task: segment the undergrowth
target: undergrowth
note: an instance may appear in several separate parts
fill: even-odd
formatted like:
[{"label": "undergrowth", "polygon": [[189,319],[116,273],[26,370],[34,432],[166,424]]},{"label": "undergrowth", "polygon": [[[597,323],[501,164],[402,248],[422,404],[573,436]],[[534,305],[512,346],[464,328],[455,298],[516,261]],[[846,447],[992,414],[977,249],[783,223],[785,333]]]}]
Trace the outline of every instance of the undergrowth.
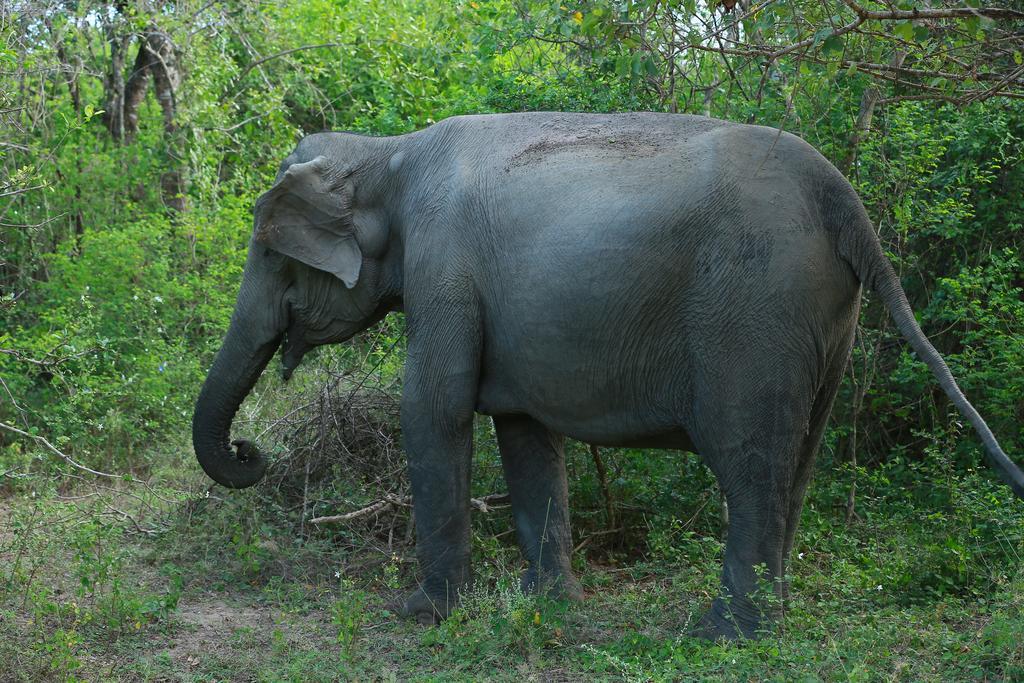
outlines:
[{"label": "undergrowth", "polygon": [[[695,460],[674,455],[633,464],[630,450],[603,453],[621,473],[640,466],[674,484],[675,509],[663,508],[664,492],[640,491],[623,501],[640,522],[619,533],[601,534],[601,508],[579,471],[592,466],[585,448],[574,453],[578,546],[574,561],[586,591],[584,603],[570,605],[523,594],[518,591],[519,557],[507,507],[473,515],[473,549],[478,581],[449,620],[432,629],[397,620],[393,603],[416,584],[412,546],[392,527],[369,521],[346,528],[301,529],[288,500],[271,487],[241,492],[210,490],[193,475],[178,471],[179,490],[154,492],[126,483],[100,490],[83,481],[70,488],[52,487],[6,507],[0,551],[5,569],[0,586],[0,680],[317,680],[384,679],[507,680],[543,676],[574,680],[791,680],[799,677],[826,680],[1011,680],[1024,676],[1024,507],[988,475],[942,466],[941,442],[928,452],[941,466],[927,469],[898,461],[868,471],[839,468],[812,488],[789,570],[792,588],[782,628],[757,642],[711,644],[688,637],[687,630],[717,592],[722,542],[717,499]],[[224,603],[267,618],[226,624],[209,643],[196,640],[211,628],[200,616]],[[845,522],[845,489],[856,477],[859,492],[854,520]],[[495,456],[481,427],[478,460]],[[482,466],[475,486],[489,489],[494,483]]]}]

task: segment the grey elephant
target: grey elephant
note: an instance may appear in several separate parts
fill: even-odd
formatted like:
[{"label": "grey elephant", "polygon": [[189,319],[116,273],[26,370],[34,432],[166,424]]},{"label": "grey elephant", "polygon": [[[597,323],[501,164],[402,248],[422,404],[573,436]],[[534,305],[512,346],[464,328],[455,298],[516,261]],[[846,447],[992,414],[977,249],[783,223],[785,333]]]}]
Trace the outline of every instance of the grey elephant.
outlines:
[{"label": "grey elephant", "polygon": [[752,636],[779,615],[754,597],[762,565],[782,597],[784,576],[816,452],[850,352],[863,284],[877,292],[911,345],[980,436],[989,460],[1018,496],[1024,497],[1024,474],[1005,454],[917,323],[858,196],[839,172],[803,140],[779,130],[700,117],[649,113],[613,115],[530,113],[455,117],[408,135],[376,138],[338,132],[308,135],[282,164],[275,183],[256,203],[253,235],[233,318],[195,407],[192,436],[199,462],[210,477],[229,488],[253,486],[265,472],[266,458],[250,441],[228,441],[232,420],[241,403],[279,347],[287,375],[314,346],[344,341],[394,310],[406,312],[408,340],[401,421],[413,495],[421,583],[404,602],[403,612],[429,623],[446,616],[471,577],[469,493],[473,413],[493,416],[519,542],[529,565],[522,586],[576,599],[582,590],[570,567],[571,543],[563,437],[604,445],[696,451],[717,477],[730,510],[721,593],[694,629],[707,638]]}]

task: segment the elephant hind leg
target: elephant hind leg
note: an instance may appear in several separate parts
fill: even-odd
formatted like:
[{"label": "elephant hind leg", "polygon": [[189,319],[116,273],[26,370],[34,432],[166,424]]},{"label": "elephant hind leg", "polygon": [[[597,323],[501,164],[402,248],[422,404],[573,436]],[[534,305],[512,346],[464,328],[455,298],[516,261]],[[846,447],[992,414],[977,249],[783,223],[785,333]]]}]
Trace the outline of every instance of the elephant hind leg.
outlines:
[{"label": "elephant hind leg", "polygon": [[695,635],[712,639],[751,638],[781,617],[785,558],[791,518],[798,506],[793,497],[801,495],[811,466],[801,459],[814,392],[792,376],[777,372],[755,391],[742,385],[757,374],[737,372],[734,383],[719,377],[714,386],[707,386],[696,408],[696,429],[690,429],[699,453],[715,474],[729,506],[729,524],[722,575],[722,592],[696,626]]},{"label": "elephant hind leg", "polygon": [[552,432],[531,417],[515,415],[494,417],[494,421],[506,480],[511,498],[513,516],[521,549],[530,566],[522,578],[522,590],[529,592],[542,591],[559,598],[578,599],[582,597],[582,589],[571,568],[572,539],[570,529],[567,482],[563,449],[563,437]]},{"label": "elephant hind leg", "polygon": [[[783,550],[783,571],[787,569],[799,524],[806,490],[812,475],[816,458],[838,389],[847,364],[848,352],[836,354],[831,361],[823,382],[818,391],[813,405],[806,435],[797,456],[796,466],[789,496],[790,501],[785,542]],[[788,581],[783,584],[784,597],[788,598]]]},{"label": "elephant hind leg", "polygon": [[744,458],[747,462],[743,469],[747,476],[734,478],[722,473],[722,467],[714,467],[729,507],[729,524],[722,573],[722,592],[699,622],[695,634],[714,640],[722,636],[729,639],[758,637],[758,631],[781,618],[783,593],[784,555],[791,504],[792,472],[788,467],[779,473],[773,465],[779,451],[791,453],[797,448],[796,443],[779,441],[772,447],[766,448],[747,441],[743,447],[725,456],[731,459]]}]

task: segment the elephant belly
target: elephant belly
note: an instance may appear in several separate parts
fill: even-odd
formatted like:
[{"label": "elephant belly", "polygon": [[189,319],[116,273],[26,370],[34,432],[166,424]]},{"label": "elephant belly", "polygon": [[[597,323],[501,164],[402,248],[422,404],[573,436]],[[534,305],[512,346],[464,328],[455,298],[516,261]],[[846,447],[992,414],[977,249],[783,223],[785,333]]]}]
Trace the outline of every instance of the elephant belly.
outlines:
[{"label": "elephant belly", "polygon": [[[538,351],[540,358],[560,358],[556,364],[539,361],[527,364],[533,371],[513,369],[502,363],[485,364],[478,390],[476,411],[486,415],[529,415],[553,431],[581,441],[605,446],[694,450],[685,428],[685,389],[682,382],[672,381],[680,373],[667,366],[658,374],[639,368],[625,368],[620,365],[611,372],[601,371],[588,362],[584,354],[548,354]],[[520,349],[519,358],[534,356],[525,349]]]}]

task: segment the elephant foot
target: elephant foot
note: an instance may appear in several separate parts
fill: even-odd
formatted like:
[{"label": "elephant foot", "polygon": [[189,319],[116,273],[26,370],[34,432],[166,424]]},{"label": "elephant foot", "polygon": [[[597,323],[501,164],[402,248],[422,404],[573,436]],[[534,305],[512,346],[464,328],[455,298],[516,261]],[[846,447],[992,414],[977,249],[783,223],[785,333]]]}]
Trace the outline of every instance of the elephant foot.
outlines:
[{"label": "elephant foot", "polygon": [[532,567],[523,574],[521,581],[521,589],[528,594],[541,594],[556,600],[581,601],[583,597],[583,590],[581,585],[570,569],[554,572],[538,572]]},{"label": "elephant foot", "polygon": [[431,626],[436,625],[449,616],[457,604],[454,596],[445,596],[435,597],[429,595],[421,588],[413,592],[403,601],[398,604],[396,610],[400,617],[415,619],[420,625]]},{"label": "elephant foot", "polygon": [[718,598],[690,631],[691,636],[715,642],[723,639],[728,641],[747,640],[756,640],[767,634],[767,629],[771,627],[772,621],[758,616],[750,616],[747,612],[730,607],[725,600]]}]

